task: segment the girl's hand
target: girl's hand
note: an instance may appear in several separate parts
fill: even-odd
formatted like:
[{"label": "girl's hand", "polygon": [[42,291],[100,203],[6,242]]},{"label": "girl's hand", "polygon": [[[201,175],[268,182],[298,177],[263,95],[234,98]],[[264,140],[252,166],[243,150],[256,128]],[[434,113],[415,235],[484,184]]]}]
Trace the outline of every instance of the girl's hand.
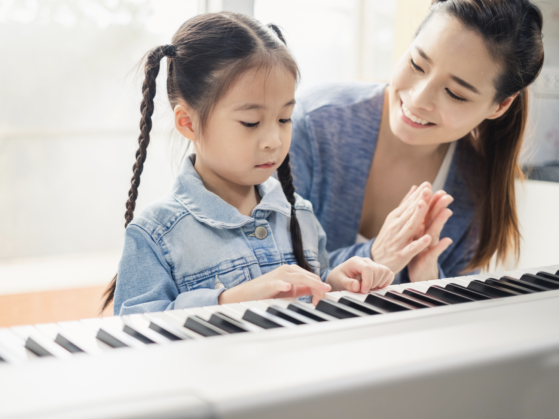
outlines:
[{"label": "girl's hand", "polygon": [[331,286],[321,281],[320,277],[296,265],[282,265],[282,266],[270,272],[250,281],[240,284],[221,293],[218,299],[218,304],[226,304],[274,298],[286,298],[290,297],[295,298],[312,294],[313,298],[313,304],[317,304],[320,300],[324,298],[326,292],[331,291]]},{"label": "girl's hand", "polygon": [[421,234],[424,229],[424,222],[428,212],[428,206],[433,196],[430,183],[426,182],[418,187],[414,186],[408,193],[397,208],[388,215],[371,249],[371,257],[374,261],[387,267],[392,271],[396,273],[400,271],[418,254],[428,247],[431,242],[431,236],[427,234]]},{"label": "girl's hand", "polygon": [[448,220],[452,215],[452,211],[447,208],[454,199],[443,191],[438,191],[433,197],[430,206],[429,212],[426,218],[424,226],[420,234],[428,234],[432,238],[430,244],[410,261],[408,265],[408,271],[411,282],[415,282],[435,279],[439,277],[438,264],[438,258],[442,252],[448,248],[453,241],[449,238],[439,239],[442,229]]},{"label": "girl's hand", "polygon": [[372,289],[385,287],[391,284],[394,278],[394,273],[387,267],[374,262],[368,258],[352,257],[332,270],[327,278],[326,283],[331,285],[333,291],[337,291],[346,290],[357,293],[367,293]]}]

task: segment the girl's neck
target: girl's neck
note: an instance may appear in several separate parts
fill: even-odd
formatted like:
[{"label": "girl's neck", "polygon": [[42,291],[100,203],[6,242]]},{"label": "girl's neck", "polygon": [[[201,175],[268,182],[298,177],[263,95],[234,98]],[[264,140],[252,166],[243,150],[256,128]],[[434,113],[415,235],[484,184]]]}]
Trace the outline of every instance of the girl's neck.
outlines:
[{"label": "girl's neck", "polygon": [[385,155],[399,160],[403,158],[414,161],[422,161],[436,159],[442,154],[446,153],[449,143],[440,144],[418,145],[413,145],[407,144],[394,135],[390,126],[389,86],[385,88],[384,101],[379,136],[379,143],[377,147],[380,145],[384,151]]},{"label": "girl's neck", "polygon": [[232,206],[236,208],[242,215],[251,216],[254,209],[259,203],[261,198],[255,186],[239,185],[221,177],[206,166],[197,158],[195,162],[194,168],[200,177],[207,190],[215,194]]}]

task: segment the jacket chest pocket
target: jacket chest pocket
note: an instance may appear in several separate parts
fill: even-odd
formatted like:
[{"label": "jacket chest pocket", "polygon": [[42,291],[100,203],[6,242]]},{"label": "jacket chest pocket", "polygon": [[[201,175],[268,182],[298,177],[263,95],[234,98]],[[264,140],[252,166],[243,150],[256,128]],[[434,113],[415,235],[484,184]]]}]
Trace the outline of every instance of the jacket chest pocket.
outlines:
[{"label": "jacket chest pocket", "polygon": [[194,290],[199,289],[215,289],[224,287],[228,289],[247,281],[250,280],[250,274],[248,268],[244,267],[245,268],[238,268],[233,270],[199,274],[196,274],[186,278],[183,283],[179,288],[181,292]]}]

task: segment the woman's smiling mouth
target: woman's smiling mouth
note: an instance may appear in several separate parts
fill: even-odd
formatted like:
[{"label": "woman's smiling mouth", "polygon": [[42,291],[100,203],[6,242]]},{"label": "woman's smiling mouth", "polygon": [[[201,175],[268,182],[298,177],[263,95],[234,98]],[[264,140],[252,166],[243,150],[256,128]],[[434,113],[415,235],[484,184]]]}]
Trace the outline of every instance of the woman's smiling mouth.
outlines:
[{"label": "woman's smiling mouth", "polygon": [[401,100],[402,119],[409,125],[415,128],[426,128],[431,127],[436,125],[417,116],[412,113],[409,110]]}]

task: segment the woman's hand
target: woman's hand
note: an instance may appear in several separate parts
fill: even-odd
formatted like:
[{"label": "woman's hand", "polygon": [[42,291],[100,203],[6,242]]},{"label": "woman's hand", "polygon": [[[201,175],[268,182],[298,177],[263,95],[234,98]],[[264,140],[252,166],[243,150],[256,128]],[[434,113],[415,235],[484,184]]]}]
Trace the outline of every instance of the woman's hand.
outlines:
[{"label": "woman's hand", "polygon": [[430,244],[412,259],[408,265],[408,271],[411,282],[415,282],[436,279],[439,277],[438,263],[438,258],[442,252],[448,248],[453,241],[448,237],[440,240],[440,234],[445,224],[452,215],[452,211],[446,207],[455,200],[443,191],[439,191],[434,194],[429,206],[429,210],[422,228],[418,233],[418,235],[428,234],[431,238]]},{"label": "woman's hand", "polygon": [[240,284],[221,293],[218,299],[218,304],[226,304],[274,298],[286,298],[290,297],[295,298],[312,294],[315,306],[331,289],[331,286],[322,282],[319,276],[302,268],[297,265],[282,265],[282,266],[270,272],[250,281]]},{"label": "woman's hand", "polygon": [[387,267],[374,262],[370,259],[358,257],[352,257],[332,270],[327,278],[326,283],[331,285],[333,291],[337,291],[346,290],[357,293],[368,293],[371,289],[382,288],[391,284],[394,278],[394,273]]},{"label": "woman's hand", "polygon": [[428,206],[433,196],[430,183],[426,182],[418,187],[414,186],[408,193],[397,208],[388,215],[380,231],[373,244],[371,251],[371,257],[374,261],[387,267],[395,273],[400,271],[418,254],[428,247],[431,242],[431,236],[427,234],[420,234],[424,229],[424,222],[428,212]]}]

